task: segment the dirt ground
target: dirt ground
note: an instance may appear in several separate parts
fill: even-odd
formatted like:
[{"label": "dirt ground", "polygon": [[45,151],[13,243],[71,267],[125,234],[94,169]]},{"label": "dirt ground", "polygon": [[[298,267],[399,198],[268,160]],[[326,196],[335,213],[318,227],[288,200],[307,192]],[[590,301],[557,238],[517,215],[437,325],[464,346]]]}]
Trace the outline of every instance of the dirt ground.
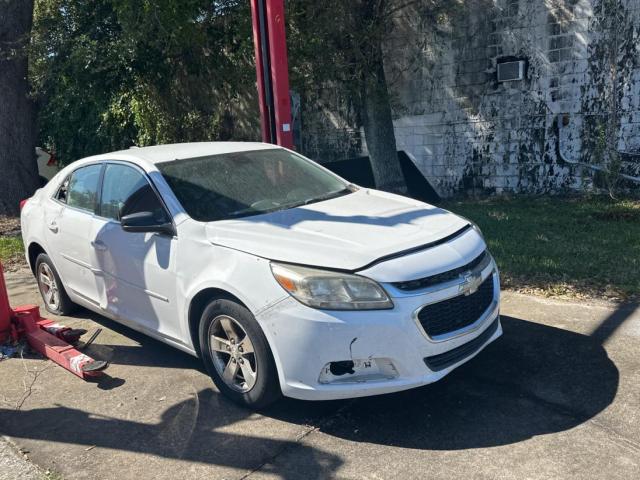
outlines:
[{"label": "dirt ground", "polygon": [[0,236],[16,236],[20,234],[20,219],[16,217],[12,217],[0,216]]}]

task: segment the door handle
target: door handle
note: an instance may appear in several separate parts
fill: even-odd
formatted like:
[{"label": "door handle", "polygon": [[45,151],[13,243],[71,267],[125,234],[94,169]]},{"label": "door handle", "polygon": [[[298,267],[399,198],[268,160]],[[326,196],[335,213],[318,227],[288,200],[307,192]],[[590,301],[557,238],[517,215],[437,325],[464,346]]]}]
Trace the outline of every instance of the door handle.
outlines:
[{"label": "door handle", "polygon": [[53,233],[57,233],[58,231],[58,226],[55,220],[49,222],[47,226],[49,230],[53,232]]},{"label": "door handle", "polygon": [[100,240],[96,240],[91,242],[91,245],[95,250],[100,251],[106,251],[108,248],[106,244]]}]

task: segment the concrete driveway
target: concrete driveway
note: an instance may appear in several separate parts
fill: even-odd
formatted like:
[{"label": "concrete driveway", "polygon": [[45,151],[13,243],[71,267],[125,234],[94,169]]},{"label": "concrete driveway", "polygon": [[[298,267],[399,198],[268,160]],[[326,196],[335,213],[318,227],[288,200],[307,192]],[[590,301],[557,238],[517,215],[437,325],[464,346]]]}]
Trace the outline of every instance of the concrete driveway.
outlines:
[{"label": "concrete driveway", "polygon": [[[285,400],[260,415],[238,408],[219,395],[198,360],[85,310],[64,321],[68,326],[105,329],[88,351],[93,357],[110,360],[109,378],[99,383],[85,383],[52,363],[37,359],[12,359],[0,362],[0,432],[22,448],[36,465],[60,473],[64,479],[154,479],[269,478],[302,479],[325,478],[563,478],[640,478],[640,311],[635,304],[621,307],[555,301],[506,293],[502,310],[505,335],[470,362],[437,384],[393,395],[349,401],[318,403]],[[34,282],[27,272],[7,274],[12,304],[39,302]]]}]

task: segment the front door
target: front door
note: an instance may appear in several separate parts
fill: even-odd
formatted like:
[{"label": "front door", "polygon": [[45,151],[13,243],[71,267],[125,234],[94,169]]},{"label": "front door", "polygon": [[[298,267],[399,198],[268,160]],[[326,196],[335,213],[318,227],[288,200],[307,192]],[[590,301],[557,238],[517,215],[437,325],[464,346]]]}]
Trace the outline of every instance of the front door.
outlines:
[{"label": "front door", "polygon": [[93,228],[96,261],[95,268],[101,272],[103,279],[101,306],[111,314],[126,322],[130,322],[169,338],[180,338],[176,297],[175,253],[177,240],[171,236],[154,233],[135,233],[123,231],[120,224],[120,216],[145,211],[153,212],[160,224],[170,220],[168,213],[142,170],[124,163],[108,163],[105,169],[100,204]]}]

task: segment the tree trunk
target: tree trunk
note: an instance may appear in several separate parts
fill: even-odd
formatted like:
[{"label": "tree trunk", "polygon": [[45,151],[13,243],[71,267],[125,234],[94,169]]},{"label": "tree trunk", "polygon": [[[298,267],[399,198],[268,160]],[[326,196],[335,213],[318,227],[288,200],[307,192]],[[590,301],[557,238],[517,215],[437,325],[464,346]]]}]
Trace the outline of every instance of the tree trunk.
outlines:
[{"label": "tree trunk", "polygon": [[398,158],[390,101],[383,63],[381,46],[376,46],[374,56],[371,60],[371,68],[364,72],[363,87],[363,123],[365,138],[376,185],[378,189],[395,193],[406,194],[407,190],[406,184]]},{"label": "tree trunk", "polygon": [[35,151],[36,138],[34,105],[29,97],[28,66],[26,48],[28,44],[33,14],[33,0],[0,0],[0,214],[18,214],[20,201],[32,195],[39,183]]}]

